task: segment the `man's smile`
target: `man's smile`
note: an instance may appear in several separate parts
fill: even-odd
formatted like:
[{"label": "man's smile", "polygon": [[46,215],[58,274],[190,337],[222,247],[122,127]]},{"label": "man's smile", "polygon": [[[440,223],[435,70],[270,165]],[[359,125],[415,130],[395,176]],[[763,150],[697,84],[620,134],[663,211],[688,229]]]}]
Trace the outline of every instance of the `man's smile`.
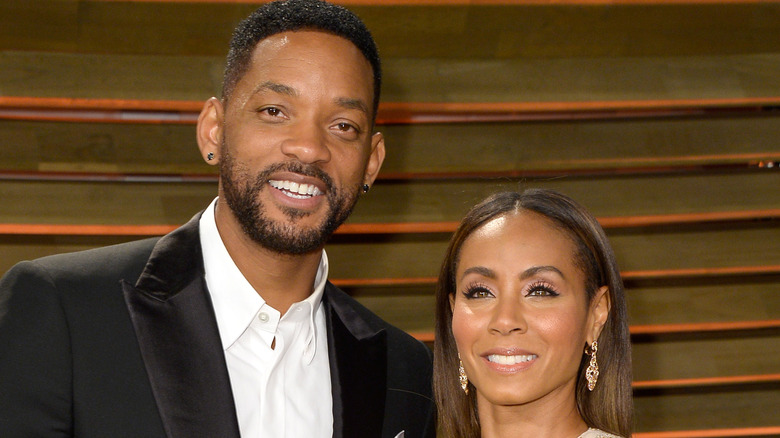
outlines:
[{"label": "man's smile", "polygon": [[306,199],[323,195],[322,191],[314,185],[306,184],[300,184],[296,182],[287,180],[269,180],[269,185],[280,191],[287,196],[297,199]]}]

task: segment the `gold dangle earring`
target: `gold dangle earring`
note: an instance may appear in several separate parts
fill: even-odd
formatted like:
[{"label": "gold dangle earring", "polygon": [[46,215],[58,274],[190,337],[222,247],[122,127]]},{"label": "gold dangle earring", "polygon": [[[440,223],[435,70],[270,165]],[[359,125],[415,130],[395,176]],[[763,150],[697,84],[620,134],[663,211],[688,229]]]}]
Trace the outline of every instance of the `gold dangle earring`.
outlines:
[{"label": "gold dangle earring", "polygon": [[468,387],[468,378],[465,372],[462,361],[459,354],[458,353],[459,367],[459,379],[460,385],[465,394],[468,395],[469,392]]},{"label": "gold dangle earring", "polygon": [[590,352],[588,352],[588,347],[585,348],[585,354],[590,354],[590,361],[588,366],[586,370],[586,374],[587,386],[589,391],[594,391],[598,378],[599,374],[599,370],[597,360],[598,341],[594,341],[590,347]]}]

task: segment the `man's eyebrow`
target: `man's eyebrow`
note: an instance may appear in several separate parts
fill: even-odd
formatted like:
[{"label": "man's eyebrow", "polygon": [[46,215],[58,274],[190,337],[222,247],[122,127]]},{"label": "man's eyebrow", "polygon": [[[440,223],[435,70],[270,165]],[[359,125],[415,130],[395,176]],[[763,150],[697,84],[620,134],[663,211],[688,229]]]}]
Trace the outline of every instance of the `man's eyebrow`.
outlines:
[{"label": "man's eyebrow", "polygon": [[295,97],[299,95],[298,91],[292,87],[282,84],[271,81],[266,81],[257,86],[253,91],[252,94],[258,93],[262,91],[269,90],[276,93]]},{"label": "man's eyebrow", "polygon": [[355,109],[361,111],[367,115],[370,113],[367,105],[362,99],[352,98],[337,98],[335,101],[336,104],[344,108],[349,109]]}]

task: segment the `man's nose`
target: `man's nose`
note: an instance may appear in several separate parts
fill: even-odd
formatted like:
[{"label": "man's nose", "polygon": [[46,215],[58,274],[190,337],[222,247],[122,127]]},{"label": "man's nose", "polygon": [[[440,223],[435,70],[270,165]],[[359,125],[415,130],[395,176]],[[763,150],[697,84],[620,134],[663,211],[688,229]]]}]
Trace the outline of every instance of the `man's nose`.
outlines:
[{"label": "man's nose", "polygon": [[320,162],[326,162],[330,160],[331,154],[329,146],[327,142],[327,130],[311,122],[301,122],[292,126],[290,136],[282,143],[282,151],[285,155],[295,158],[299,161],[306,164],[312,164]]}]

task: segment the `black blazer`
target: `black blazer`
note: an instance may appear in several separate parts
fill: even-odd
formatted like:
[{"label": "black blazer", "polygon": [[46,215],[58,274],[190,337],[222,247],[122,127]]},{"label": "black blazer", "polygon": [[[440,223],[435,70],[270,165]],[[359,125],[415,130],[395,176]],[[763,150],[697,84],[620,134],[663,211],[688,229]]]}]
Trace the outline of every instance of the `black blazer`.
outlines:
[{"label": "black blazer", "polygon": [[[5,438],[42,436],[109,437],[240,437],[232,393],[213,308],[207,291],[196,215],[190,222],[166,236],[70,254],[52,256],[16,265],[0,281],[0,436]],[[435,436],[434,408],[431,396],[431,352],[425,345],[380,319],[329,282],[324,293],[332,384],[335,437],[394,437],[403,430],[406,438]]]}]

